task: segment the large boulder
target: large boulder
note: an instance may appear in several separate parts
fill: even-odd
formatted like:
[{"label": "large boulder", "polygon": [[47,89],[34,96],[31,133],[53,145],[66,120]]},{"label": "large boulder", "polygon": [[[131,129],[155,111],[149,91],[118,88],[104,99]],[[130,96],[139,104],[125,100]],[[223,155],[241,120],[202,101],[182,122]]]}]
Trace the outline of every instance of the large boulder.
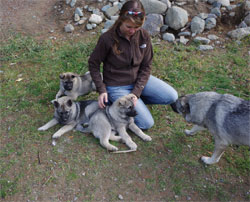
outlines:
[{"label": "large boulder", "polygon": [[166,14],[165,19],[165,23],[170,27],[175,30],[178,30],[182,28],[187,24],[188,20],[188,15],[187,11],[179,7],[175,6],[174,6],[170,8],[169,8]]},{"label": "large boulder", "polygon": [[205,20],[204,20],[199,17],[196,16],[192,19],[191,24],[191,32],[194,33],[198,34],[203,32],[205,28]]},{"label": "large boulder", "polygon": [[151,36],[154,36],[160,33],[160,29],[163,24],[163,16],[159,14],[149,14],[146,19],[145,24],[144,22],[143,28],[147,30]]},{"label": "large boulder", "polygon": [[161,14],[165,13],[168,7],[166,6],[168,5],[160,1],[156,0],[141,0],[142,5],[143,4],[146,14],[154,13],[155,14]]},{"label": "large boulder", "polygon": [[239,40],[249,35],[250,35],[250,27],[245,27],[247,28],[242,28],[236,29],[227,33],[228,35],[229,36],[233,39],[237,39]]}]

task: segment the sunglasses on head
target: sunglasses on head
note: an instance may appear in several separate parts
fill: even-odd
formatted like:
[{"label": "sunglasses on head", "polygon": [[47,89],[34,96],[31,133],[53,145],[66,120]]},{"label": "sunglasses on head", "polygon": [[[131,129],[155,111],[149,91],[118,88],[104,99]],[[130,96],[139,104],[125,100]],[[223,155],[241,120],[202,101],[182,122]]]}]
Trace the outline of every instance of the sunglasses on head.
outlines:
[{"label": "sunglasses on head", "polygon": [[131,11],[127,11],[128,16],[129,15],[142,17],[144,14],[143,12],[137,12]]}]

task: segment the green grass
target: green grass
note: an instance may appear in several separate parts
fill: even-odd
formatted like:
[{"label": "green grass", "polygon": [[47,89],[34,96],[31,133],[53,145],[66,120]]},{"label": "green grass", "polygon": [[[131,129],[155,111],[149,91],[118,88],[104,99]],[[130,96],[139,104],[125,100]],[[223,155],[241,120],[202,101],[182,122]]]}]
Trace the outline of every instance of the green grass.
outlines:
[{"label": "green grass", "polygon": [[[16,35],[0,45],[0,71],[0,105],[1,121],[0,150],[0,198],[10,201],[17,200],[72,201],[76,198],[80,201],[117,201],[119,193],[123,196],[125,201],[184,201],[188,198],[194,201],[246,201],[250,199],[249,186],[250,161],[248,148],[244,146],[237,148],[233,146],[227,148],[219,163],[209,166],[202,164],[199,160],[202,155],[210,156],[215,148],[212,136],[206,130],[192,137],[184,136],[184,129],[193,127],[179,115],[172,112],[169,106],[149,106],[155,121],[155,127],[145,132],[153,138],[153,142],[143,142],[131,133],[131,137],[138,145],[138,152],[123,154],[111,154],[101,147],[98,140],[91,135],[72,131],[61,137],[55,147],[50,146],[52,134],[61,127],[57,126],[40,133],[36,129],[51,119],[53,115],[53,107],[50,102],[55,96],[59,87],[59,73],[69,71],[81,74],[86,73],[88,58],[96,43],[97,37],[76,41],[70,41],[54,43],[47,41],[37,41],[32,38]],[[229,93],[248,100],[250,90],[249,83],[250,74],[249,69],[249,38],[245,38],[240,45],[229,41],[225,49],[218,49],[204,53],[196,50],[197,43],[188,46],[178,45],[173,45],[163,42],[159,45],[154,44],[153,74],[174,86],[180,95],[205,91],[216,91],[220,93]],[[98,95],[94,92],[78,99],[96,99]],[[120,149],[127,149],[124,144],[111,142]]]}]

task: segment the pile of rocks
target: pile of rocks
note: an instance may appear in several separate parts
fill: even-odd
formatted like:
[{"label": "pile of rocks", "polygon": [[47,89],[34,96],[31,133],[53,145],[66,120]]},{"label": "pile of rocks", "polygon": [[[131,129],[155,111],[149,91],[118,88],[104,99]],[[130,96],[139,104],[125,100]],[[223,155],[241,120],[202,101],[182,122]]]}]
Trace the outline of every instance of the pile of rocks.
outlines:
[{"label": "pile of rocks", "polygon": [[[210,11],[209,13],[199,13],[191,18],[187,10],[185,10],[185,5],[191,2],[187,0],[178,0],[174,1],[166,0],[141,0],[147,13],[147,17],[145,22],[143,28],[147,30],[152,37],[159,36],[163,40],[174,43],[177,42],[184,44],[188,43],[190,39],[197,41],[202,44],[199,48],[201,50],[209,50],[214,48],[208,45],[211,41],[215,41],[215,43],[219,44],[218,37],[214,35],[208,35],[208,38],[200,37],[196,36],[198,35],[215,28],[219,19],[226,13],[229,17],[235,18],[236,12],[241,12],[242,19],[236,30],[229,31],[227,36],[238,40],[250,34],[250,0],[245,0],[245,2],[236,4],[234,0],[201,0],[205,3],[209,5]],[[85,24],[87,30],[92,30],[99,25],[103,25],[104,21],[104,26],[101,32],[104,33],[113,25],[118,16],[119,11],[123,4],[127,0],[97,0],[104,5],[101,9],[86,5],[82,8],[78,7],[75,8],[74,18],[75,26]],[[67,24],[65,27],[65,32],[73,32],[75,27],[71,24]],[[66,4],[74,8],[77,0],[66,0]],[[84,11],[91,13],[90,17],[84,17]],[[199,3],[198,0],[194,0],[194,5]]]}]

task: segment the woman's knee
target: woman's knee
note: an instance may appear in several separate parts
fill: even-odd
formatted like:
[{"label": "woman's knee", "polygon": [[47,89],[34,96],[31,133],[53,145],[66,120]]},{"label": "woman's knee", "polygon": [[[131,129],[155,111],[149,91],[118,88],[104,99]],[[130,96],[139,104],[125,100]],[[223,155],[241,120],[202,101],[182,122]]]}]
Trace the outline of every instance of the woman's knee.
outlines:
[{"label": "woman's knee", "polygon": [[178,98],[178,94],[176,90],[174,88],[171,92],[170,94],[169,92],[169,104],[171,104],[175,102]]},{"label": "woman's knee", "polygon": [[145,130],[149,129],[154,125],[154,121],[152,117],[150,118],[144,119],[138,118],[136,119],[135,117],[135,123],[140,129]]}]

